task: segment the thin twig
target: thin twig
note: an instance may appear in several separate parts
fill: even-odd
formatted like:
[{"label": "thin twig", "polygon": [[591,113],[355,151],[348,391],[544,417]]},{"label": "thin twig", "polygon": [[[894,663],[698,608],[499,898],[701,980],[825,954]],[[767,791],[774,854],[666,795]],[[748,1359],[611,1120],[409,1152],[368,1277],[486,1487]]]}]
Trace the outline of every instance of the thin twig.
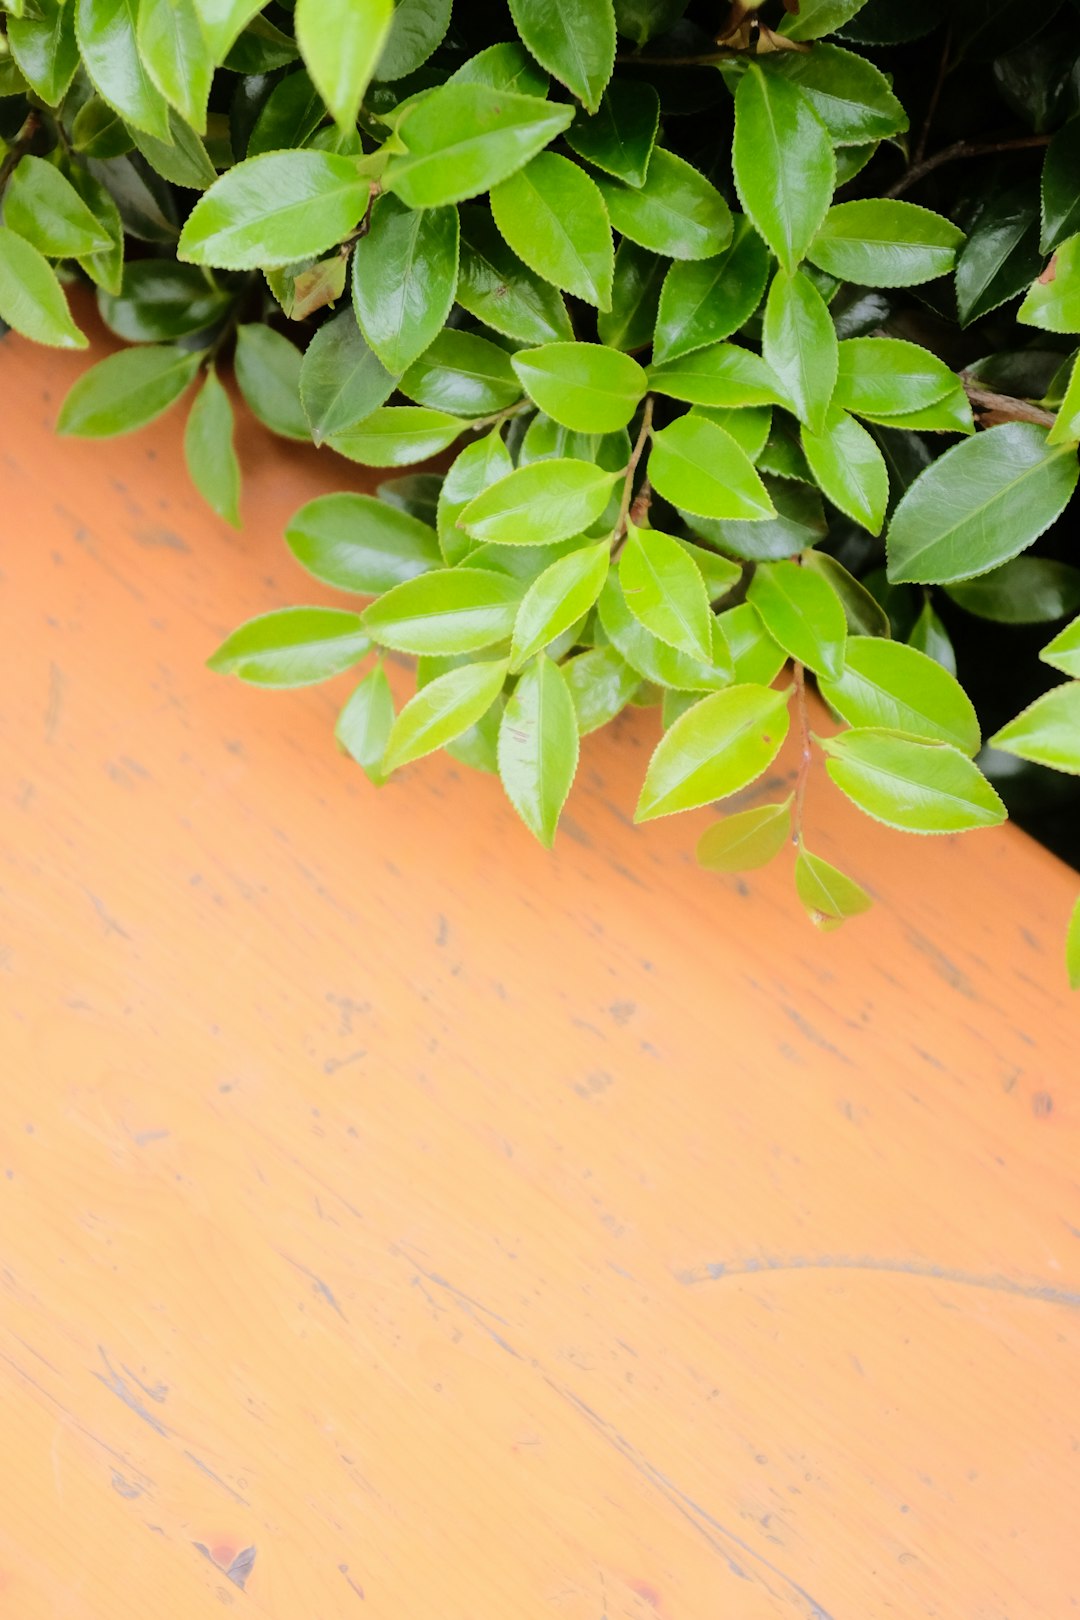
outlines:
[{"label": "thin twig", "polygon": [[1057,417],[1054,413],[1023,400],[984,389],[961,372],[960,378],[968,398],[974,405],[1012,420],[1027,421],[1050,427],[1054,425]]},{"label": "thin twig", "polygon": [[801,750],[795,792],[795,801],[792,828],[792,841],[798,846],[801,842],[805,796],[813,757],[805,681],[804,665],[796,660],[793,665],[795,704]]},{"label": "thin twig", "polygon": [[961,141],[942,149],[920,162],[913,164],[893,187],[883,193],[886,198],[895,198],[904,193],[930,173],[949,162],[976,158],[1010,151],[1046,147],[1052,137],[1047,134],[1030,136],[995,142],[975,143]]},{"label": "thin twig", "polygon": [[748,56],[748,52],[735,48],[726,48],[711,53],[683,56],[653,56],[633,53],[617,55],[616,63],[628,65],[670,66],[703,66],[716,65],[723,61]]},{"label": "thin twig", "polygon": [[937,75],[920,133],[912,157],[912,166],[918,166],[923,162],[930,132],[936,113],[944,83],[948,70],[952,36],[952,31],[949,27],[946,31]]},{"label": "thin twig", "polygon": [[639,433],[625,471],[623,491],[618,518],[615,530],[616,542],[625,534],[630,513],[633,490],[634,475],[651,432],[653,412],[653,400],[650,394],[645,400]]}]

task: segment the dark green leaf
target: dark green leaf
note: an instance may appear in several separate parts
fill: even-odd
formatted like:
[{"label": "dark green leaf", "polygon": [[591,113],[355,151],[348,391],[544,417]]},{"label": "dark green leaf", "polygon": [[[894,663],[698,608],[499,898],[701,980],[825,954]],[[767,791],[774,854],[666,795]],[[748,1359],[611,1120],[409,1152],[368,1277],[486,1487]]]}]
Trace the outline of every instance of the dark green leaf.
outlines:
[{"label": "dark green leaf", "polygon": [[1042,215],[1041,250],[1048,254],[1068,237],[1080,231],[1080,188],[1077,184],[1077,175],[1080,171],[1080,114],[1069,119],[1054,135],[1047,149],[1043,167],[1041,189]]},{"label": "dark green leaf", "polygon": [[572,9],[548,0],[510,0],[510,9],[518,34],[537,61],[565,86],[592,112],[596,112],[614,66],[616,38],[614,16],[610,0],[577,0]]},{"label": "dark green leaf", "polygon": [[1020,556],[976,578],[947,586],[947,594],[964,609],[979,617],[1001,623],[1020,624],[1047,623],[1074,613],[1080,608],[1080,570],[1067,564],[1049,559]]},{"label": "dark green leaf", "polygon": [[604,93],[595,116],[590,118],[578,117],[566,133],[567,144],[582,158],[601,170],[636,188],[644,184],[657,134],[659,117],[659,99],[654,89],[646,84],[615,80]]},{"label": "dark green leaf", "polygon": [[201,270],[164,259],[140,259],[127,263],[118,294],[98,293],[98,306],[103,319],[112,331],[129,342],[139,343],[168,341],[210,328],[223,318],[229,307],[228,294],[208,281]]},{"label": "dark green leaf", "polygon": [[951,674],[956,675],[956,656],[950,637],[928,598],[924,603],[917,619],[908,636],[908,644],[932,658]]},{"label": "dark green leaf", "polygon": [[991,196],[980,213],[958,260],[956,268],[956,292],[961,324],[966,326],[1024,291],[1042,267],[1039,243],[1039,214],[1033,187],[1025,185]]},{"label": "dark green leaf", "polygon": [[449,328],[440,333],[400,380],[401,393],[420,404],[464,417],[492,415],[513,405],[522,398],[522,389],[505,349],[475,334]]},{"label": "dark green leaf", "polygon": [[820,574],[826,579],[841,602],[849,632],[857,636],[890,637],[891,629],[887,614],[871,593],[837,559],[826,553],[811,548],[804,552],[802,560],[804,566]]},{"label": "dark green leaf", "polygon": [[[73,149],[88,158],[109,159],[130,151],[135,143],[128,128],[116,110],[98,96],[92,96],[81,106],[72,123],[71,136]],[[67,0],[62,0],[65,12],[72,14],[74,9]]]},{"label": "dark green leaf", "polygon": [[487,209],[469,205],[462,210],[461,268],[457,291],[458,300],[467,311],[494,330],[523,343],[541,343],[571,338],[573,332],[562,296],[550,282],[527,267],[505,243]]},{"label": "dark green leaf", "polygon": [[299,382],[301,402],[313,441],[317,444],[362,422],[389,397],[397,382],[365,341],[351,310],[347,308],[319,329],[312,340],[302,362]]},{"label": "dark green leaf", "polygon": [[893,93],[886,75],[865,58],[831,44],[818,44],[811,52],[782,51],[765,58],[764,65],[767,72],[780,73],[798,85],[825,126],[835,145],[855,145],[877,141],[908,129],[908,116]]},{"label": "dark green leaf", "polygon": [[615,253],[611,312],[598,313],[597,328],[601,342],[624,351],[632,351],[646,347],[652,340],[661,289],[667,269],[666,261],[624,238]]},{"label": "dark green leaf", "polygon": [[137,129],[131,129],[132,139],[142,155],[154,170],[166,179],[191,189],[204,191],[217,180],[217,173],[199,136],[171,107],[169,111],[170,137],[166,142]]},{"label": "dark green leaf", "polygon": [[7,20],[7,36],[12,56],[29,85],[48,106],[57,107],[63,100],[74,76],[79,60],[74,24],[75,4],[70,0],[37,0],[37,15],[9,16]]},{"label": "dark green leaf", "polygon": [[375,77],[383,81],[396,81],[414,73],[425,62],[446,35],[451,15],[451,0],[395,0],[394,13],[390,33],[377,66]]},{"label": "dark green leaf", "polygon": [[792,556],[813,545],[825,535],[827,526],[821,500],[816,490],[791,482],[776,480],[766,474],[763,484],[776,510],[776,517],[762,521],[711,520],[687,512],[681,513],[691,528],[728,552],[747,560],[770,561]]},{"label": "dark green leaf", "polygon": [[304,146],[321,123],[326,111],[323,100],[315,88],[309,75],[303,68],[298,68],[277,83],[260,111],[252,130],[243,156],[249,158],[291,147]]},{"label": "dark green leaf", "polygon": [[574,705],[579,733],[583,736],[605,725],[623,710],[640,684],[641,677],[637,670],[630,666],[614,646],[590,648],[561,665]]},{"label": "dark green leaf", "polygon": [[301,354],[287,338],[263,324],[246,324],[238,327],[234,364],[237,383],[247,404],[259,421],[281,437],[310,441],[310,431],[300,398]]}]

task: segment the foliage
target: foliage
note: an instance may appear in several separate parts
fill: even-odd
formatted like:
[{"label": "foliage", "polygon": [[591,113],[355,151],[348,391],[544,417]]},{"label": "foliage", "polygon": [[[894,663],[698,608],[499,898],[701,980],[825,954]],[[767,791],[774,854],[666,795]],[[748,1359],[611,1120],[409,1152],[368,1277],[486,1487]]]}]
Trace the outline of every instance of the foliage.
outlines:
[{"label": "foliage", "polygon": [[[63,288],[89,278],[105,323],[132,346],[86,371],[62,406],[62,432],[124,434],[188,399],[185,452],[195,485],[224,520],[238,522],[242,484],[223,369],[231,357],[241,398],[272,431],[388,473],[376,496],[341,493],[310,502],[290,523],[286,541],[304,569],[363,603],[286,609],[244,624],[210,663],[267,687],[309,684],[373,659],[341,713],[337,739],[376,783],[436,748],[499,776],[526,826],[550,845],[578,763],[579,739],[633,705],[660,704],[663,732],[641,784],[640,821],[724,800],[762,778],[792,724],[802,743],[797,781],[784,801],[738,807],[701,839],[701,863],[722,872],[758,867],[795,841],[795,891],[821,928],[865,910],[868,896],[804,845],[803,805],[814,747],[834,785],[868,815],[904,830],[943,833],[996,824],[1045,768],[1080,775],[1080,617],[1057,629],[1042,658],[1066,679],[1049,690],[1014,653],[1080,609],[1080,572],[1064,557],[1080,437],[1080,20],[1077,3],[895,0],[579,0],[574,4],[426,0],[2,0],[0,318],[41,344],[85,346]],[[380,657],[388,650],[417,656],[416,694],[396,715]],[[813,738],[805,700],[811,678],[842,729]],[[956,666],[996,733],[987,748]],[[1074,921],[1069,958],[1080,979],[1080,921]],[[435,456],[441,472],[407,470]]]}]

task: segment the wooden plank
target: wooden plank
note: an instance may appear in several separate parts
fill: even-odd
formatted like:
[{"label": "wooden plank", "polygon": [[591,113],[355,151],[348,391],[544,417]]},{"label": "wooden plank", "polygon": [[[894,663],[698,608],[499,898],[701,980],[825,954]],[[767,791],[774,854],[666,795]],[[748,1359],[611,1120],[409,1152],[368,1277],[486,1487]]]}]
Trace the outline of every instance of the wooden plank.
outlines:
[{"label": "wooden plank", "polygon": [[0,1158],[0,1389],[6,1445],[0,1508],[0,1611],[22,1620],[189,1620],[215,1598],[274,1620],[492,1620],[716,1620],[1022,1619],[1075,1612],[1080,1272],[1075,1016],[1062,985],[1061,935],[1076,880],[1017,831],[911,841],[864,821],[818,779],[809,794],[814,844],[879,896],[870,917],[819,938],[796,910],[789,863],[730,882],[700,873],[691,855],[704,815],[633,829],[628,822],[656,720],[636,714],[588,744],[556,856],[534,847],[490,783],[433,760],[376,794],[331,745],[331,716],[349,685],[281,697],[210,676],[202,663],[225,630],[276,603],[328,599],[284,555],[279,532],[301,499],[360,479],[341,463],[244,428],[246,530],[240,539],[210,517],[183,481],[177,416],[115,443],[58,442],[51,431],[62,390],[84,362],[5,341],[3,733]]}]

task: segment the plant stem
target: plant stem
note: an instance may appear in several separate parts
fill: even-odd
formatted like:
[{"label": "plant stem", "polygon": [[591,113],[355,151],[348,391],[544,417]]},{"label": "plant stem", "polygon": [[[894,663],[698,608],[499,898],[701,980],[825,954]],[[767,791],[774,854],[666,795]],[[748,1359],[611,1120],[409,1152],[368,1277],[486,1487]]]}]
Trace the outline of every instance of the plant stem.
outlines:
[{"label": "plant stem", "polygon": [[650,394],[645,399],[640,430],[625,471],[623,491],[615,533],[616,543],[620,540],[626,531],[631,509],[634,475],[651,432],[653,413],[653,400]]},{"label": "plant stem", "polygon": [[952,29],[947,27],[937,75],[917,142],[912,157],[912,165],[917,166],[923,163],[930,132],[937,110],[945,78],[948,71],[952,34]]},{"label": "plant stem", "polygon": [[792,833],[792,841],[797,847],[801,842],[805,796],[812,762],[812,747],[806,694],[804,665],[796,661],[793,666],[795,707],[800,739],[800,758],[796,783]]},{"label": "plant stem", "polygon": [[893,187],[883,193],[885,198],[894,198],[900,196],[930,173],[949,162],[976,158],[1003,152],[1044,147],[1048,145],[1051,138],[1049,134],[1029,136],[994,142],[977,143],[960,141],[938,151],[928,158],[913,164]]},{"label": "plant stem", "polygon": [[1013,420],[1033,422],[1045,426],[1053,426],[1056,420],[1055,414],[1029,402],[984,389],[969,379],[965,373],[961,373],[960,378],[968,398],[975,405]]}]

